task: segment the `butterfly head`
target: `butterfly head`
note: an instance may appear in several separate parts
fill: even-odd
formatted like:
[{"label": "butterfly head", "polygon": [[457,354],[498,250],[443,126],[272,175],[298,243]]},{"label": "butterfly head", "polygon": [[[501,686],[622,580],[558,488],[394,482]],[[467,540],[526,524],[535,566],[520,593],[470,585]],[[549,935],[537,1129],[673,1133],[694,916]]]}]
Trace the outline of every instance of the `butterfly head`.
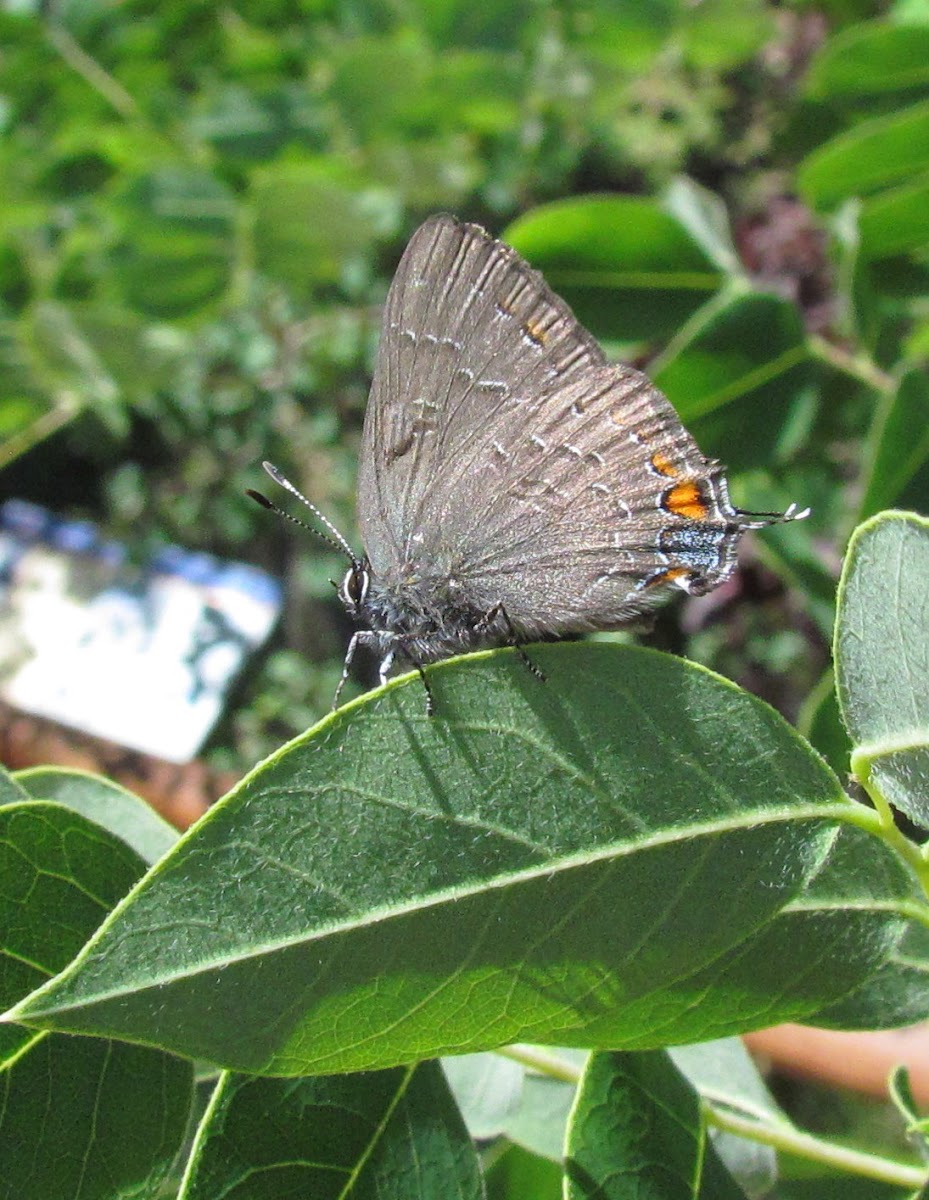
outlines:
[{"label": "butterfly head", "polygon": [[353,561],[337,588],[339,598],[350,616],[354,619],[358,619],[364,615],[367,600],[369,595],[371,579],[369,567],[365,561]]}]

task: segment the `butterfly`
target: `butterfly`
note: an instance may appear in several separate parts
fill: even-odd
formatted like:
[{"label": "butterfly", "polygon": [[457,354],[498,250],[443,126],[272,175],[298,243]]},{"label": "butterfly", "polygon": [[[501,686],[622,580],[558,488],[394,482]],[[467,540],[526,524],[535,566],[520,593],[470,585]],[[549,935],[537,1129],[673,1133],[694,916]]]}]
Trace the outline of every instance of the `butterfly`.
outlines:
[{"label": "butterfly", "polygon": [[[637,369],[610,361],[567,306],[517,252],[475,225],[441,214],[427,220],[411,237],[389,289],[361,443],[357,509],[364,552],[359,556],[328,520],[272,464],[263,464],[272,477],[309,507],[350,564],[337,591],[359,628],[350,641],[336,703],[358,647],[367,645],[377,654],[382,684],[398,657],[418,668],[433,706],[424,664],[480,646],[523,645],[539,639],[623,627],[679,589],[700,596],[732,576],[739,541],[746,531],[807,516],[793,505],[782,513],[748,513],[731,505],[724,467],[703,455],[664,395]],[[278,509],[259,492],[249,493],[266,507]]]}]

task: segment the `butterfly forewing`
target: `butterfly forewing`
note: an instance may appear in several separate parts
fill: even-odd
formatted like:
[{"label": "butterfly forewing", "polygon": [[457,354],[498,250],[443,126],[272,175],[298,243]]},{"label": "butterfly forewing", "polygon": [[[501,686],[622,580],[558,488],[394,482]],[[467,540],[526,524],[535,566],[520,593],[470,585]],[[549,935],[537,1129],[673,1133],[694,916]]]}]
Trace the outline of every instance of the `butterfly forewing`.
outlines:
[{"label": "butterfly forewing", "polygon": [[545,283],[518,255],[478,228],[441,215],[426,222],[411,238],[390,288],[365,422],[359,472],[359,513],[366,550],[377,573],[400,570],[425,537],[439,536],[454,545],[456,527],[423,530],[423,505],[463,459],[471,462],[489,419],[522,422],[554,385],[569,383],[604,362],[602,351]]}]

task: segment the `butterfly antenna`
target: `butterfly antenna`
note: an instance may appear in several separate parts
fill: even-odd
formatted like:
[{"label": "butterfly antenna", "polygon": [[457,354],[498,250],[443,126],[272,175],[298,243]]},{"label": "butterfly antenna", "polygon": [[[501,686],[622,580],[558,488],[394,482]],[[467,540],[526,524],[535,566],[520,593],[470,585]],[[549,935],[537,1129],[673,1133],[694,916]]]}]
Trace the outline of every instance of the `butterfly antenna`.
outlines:
[{"label": "butterfly antenna", "polygon": [[764,528],[774,525],[805,519],[811,512],[809,507],[800,510],[792,502],[784,512],[753,512],[736,508],[735,511],[739,517],[752,519],[742,522],[743,528],[757,529]]},{"label": "butterfly antenna", "polygon": [[315,517],[330,533],[325,533],[278,506],[261,493],[253,489],[246,489],[246,494],[260,505],[304,529],[310,532],[334,549],[344,554],[353,565],[357,565],[359,560],[344,536],[306,496],[271,463],[265,460],[262,465],[272,479],[308,507]]}]

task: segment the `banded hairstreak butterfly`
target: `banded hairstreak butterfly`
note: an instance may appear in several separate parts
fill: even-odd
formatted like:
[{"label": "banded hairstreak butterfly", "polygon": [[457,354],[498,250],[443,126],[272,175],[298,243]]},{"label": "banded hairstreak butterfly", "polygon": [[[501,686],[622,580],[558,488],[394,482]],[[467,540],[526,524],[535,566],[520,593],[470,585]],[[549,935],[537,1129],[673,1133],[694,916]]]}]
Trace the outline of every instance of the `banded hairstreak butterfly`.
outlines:
[{"label": "banded hairstreak butterfly", "polygon": [[[704,457],[667,400],[639,370],[609,361],[568,307],[517,253],[475,225],[442,214],[429,219],[412,235],[390,287],[362,437],[357,508],[365,554],[358,556],[331,523],[270,464],[263,464],[276,481],[308,505],[350,563],[338,595],[361,627],[350,640],[336,702],[358,646],[369,646],[379,658],[382,683],[398,657],[421,670],[429,662],[482,646],[523,645],[538,639],[623,627],[657,604],[676,588],[696,596],[717,587],[734,573],[738,543],[746,531],[806,516],[793,505],[785,513],[749,513],[732,506],[722,465]],[[259,493],[252,493],[260,503],[280,511]]]}]

